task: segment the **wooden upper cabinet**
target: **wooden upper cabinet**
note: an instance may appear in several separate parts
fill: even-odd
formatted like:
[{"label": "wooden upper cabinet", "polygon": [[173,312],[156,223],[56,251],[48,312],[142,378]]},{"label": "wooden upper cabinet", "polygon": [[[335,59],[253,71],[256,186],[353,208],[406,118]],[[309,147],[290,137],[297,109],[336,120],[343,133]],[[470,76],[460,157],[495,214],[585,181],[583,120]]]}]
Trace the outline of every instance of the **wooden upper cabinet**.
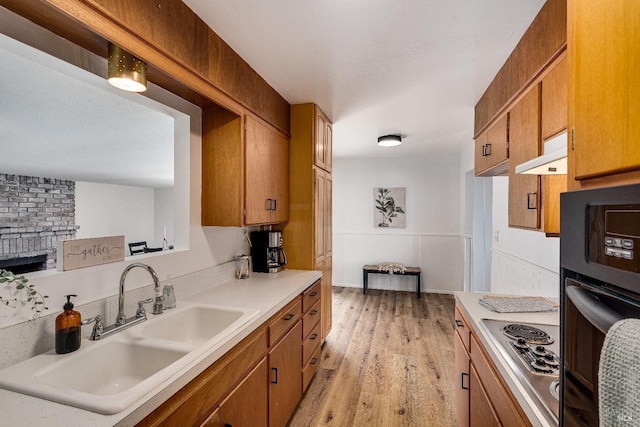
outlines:
[{"label": "wooden upper cabinet", "polygon": [[509,115],[505,114],[475,139],[475,176],[493,176],[506,174],[508,170],[509,150]]},{"label": "wooden upper cabinet", "polygon": [[314,165],[328,172],[331,172],[332,164],[332,125],[324,113],[315,105],[315,148]]},{"label": "wooden upper cabinet", "polygon": [[558,134],[567,129],[568,113],[567,94],[568,96],[568,79],[567,60],[565,55],[557,63],[552,65],[551,71],[543,77],[541,85],[542,100],[541,113],[541,134],[543,141]]},{"label": "wooden upper cabinet", "polygon": [[[541,132],[543,142],[548,139],[566,130],[568,122],[568,74],[566,54],[562,54],[551,66],[551,70],[541,80]],[[560,229],[560,193],[567,191],[567,175],[547,175],[542,177],[543,214],[542,223],[543,231],[549,235],[559,235]]]},{"label": "wooden upper cabinet", "polygon": [[510,109],[510,132],[509,189],[508,214],[510,227],[540,229],[540,178],[536,175],[515,174],[515,166],[538,156],[540,152],[540,85],[535,85]]},{"label": "wooden upper cabinet", "polygon": [[288,171],[289,157],[289,143],[288,139],[272,128],[247,115],[246,120],[246,225],[267,224],[284,222],[288,220],[289,199],[289,176]]},{"label": "wooden upper cabinet", "polygon": [[[640,182],[640,113],[640,56],[637,51],[640,44],[640,1],[625,1],[569,0],[569,39],[568,43],[569,61],[571,114],[569,127],[574,129],[574,148],[569,150],[569,185],[573,188],[588,186],[589,182],[573,182],[573,180],[583,180],[634,171],[635,175],[627,176],[632,182]],[[601,183],[610,185],[625,176],[618,176]]]},{"label": "wooden upper cabinet", "polygon": [[202,184],[202,226],[237,226],[280,223],[288,220],[289,206],[289,140],[283,134],[258,119],[248,116],[243,117],[220,107],[209,107],[203,111]]}]

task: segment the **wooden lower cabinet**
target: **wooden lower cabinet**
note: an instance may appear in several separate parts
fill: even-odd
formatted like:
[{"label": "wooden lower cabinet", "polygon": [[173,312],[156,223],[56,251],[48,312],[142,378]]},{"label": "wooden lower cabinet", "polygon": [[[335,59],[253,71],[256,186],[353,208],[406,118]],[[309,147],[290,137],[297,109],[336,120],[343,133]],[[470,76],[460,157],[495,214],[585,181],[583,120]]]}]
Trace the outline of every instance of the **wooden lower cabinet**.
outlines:
[{"label": "wooden lower cabinet", "polygon": [[[136,426],[206,426],[259,427],[266,426],[281,427],[286,425],[314,374],[320,359],[320,329],[322,314],[320,308],[321,281],[318,280],[220,358],[141,421]],[[303,359],[303,348],[308,361]],[[302,332],[304,321],[308,325]]]},{"label": "wooden lower cabinet", "polygon": [[274,348],[270,351],[268,356],[270,381],[269,386],[269,427],[280,427],[285,426],[296,407],[302,395],[302,372],[300,368],[300,362],[302,358],[302,348],[301,344],[302,330],[302,324],[299,320],[297,323]]},{"label": "wooden lower cabinet", "polygon": [[[496,413],[478,375],[473,367],[471,365],[470,376],[469,411],[467,423],[471,427],[497,427],[501,425]],[[460,423],[461,427],[464,424]]]},{"label": "wooden lower cabinet", "polygon": [[454,339],[456,368],[454,378],[454,387],[456,399],[456,413],[459,427],[481,427],[502,426],[517,427],[532,426],[522,409],[504,383],[487,354],[457,307],[456,308],[456,331]]},{"label": "wooden lower cabinet", "polygon": [[469,387],[470,363],[470,358],[457,332],[454,339],[455,353],[455,379],[457,383],[455,390],[456,408],[456,413],[459,426],[468,426],[470,415],[470,391]]},{"label": "wooden lower cabinet", "polygon": [[268,374],[267,365],[267,359],[263,358],[256,368],[241,382],[202,425],[202,427],[225,427],[230,426],[237,427],[266,426],[268,421],[268,391],[267,378]]}]

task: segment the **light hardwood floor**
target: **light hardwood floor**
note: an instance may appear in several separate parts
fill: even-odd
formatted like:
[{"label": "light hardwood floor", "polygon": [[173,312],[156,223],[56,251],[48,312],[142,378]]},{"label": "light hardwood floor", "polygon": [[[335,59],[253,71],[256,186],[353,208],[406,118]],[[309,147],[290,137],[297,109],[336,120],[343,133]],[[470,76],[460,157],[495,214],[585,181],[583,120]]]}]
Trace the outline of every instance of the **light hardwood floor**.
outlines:
[{"label": "light hardwood floor", "polygon": [[455,360],[454,345],[454,296],[441,294],[425,294],[419,299],[411,292],[371,290],[364,296],[361,289],[333,287],[333,327],[323,347],[321,364],[304,397],[290,421],[289,426],[334,426],[338,427],[361,426],[456,426],[453,386],[453,376]]}]

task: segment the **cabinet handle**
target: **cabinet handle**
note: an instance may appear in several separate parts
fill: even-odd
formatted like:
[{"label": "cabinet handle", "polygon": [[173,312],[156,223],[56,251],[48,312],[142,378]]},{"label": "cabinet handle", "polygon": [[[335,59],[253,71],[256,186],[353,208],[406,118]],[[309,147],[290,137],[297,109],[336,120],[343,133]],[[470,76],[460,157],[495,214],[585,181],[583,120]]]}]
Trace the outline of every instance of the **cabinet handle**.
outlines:
[{"label": "cabinet handle", "polygon": [[315,291],[309,294],[311,297],[314,297],[318,295],[318,293],[319,292]]},{"label": "cabinet handle", "polygon": [[278,210],[277,209],[277,201],[276,199],[272,199],[272,206],[271,210],[274,211]]},{"label": "cabinet handle", "polygon": [[295,315],[291,313],[287,315],[284,319],[286,321],[288,321],[294,318]]},{"label": "cabinet handle", "polygon": [[537,209],[537,194],[538,193],[535,192],[531,193],[527,193],[527,209]]},{"label": "cabinet handle", "polygon": [[309,313],[313,316],[317,314],[318,312],[319,311],[315,309],[313,310]]},{"label": "cabinet handle", "polygon": [[470,388],[467,386],[465,386],[465,376],[468,377],[469,375],[468,373],[464,373],[464,371],[461,375],[461,388],[465,390],[467,390]]},{"label": "cabinet handle", "polygon": [[310,364],[313,365],[315,365],[316,364],[318,360],[317,358],[313,358]]},{"label": "cabinet handle", "polygon": [[277,384],[278,382],[278,369],[276,368],[271,368],[272,370],[275,374],[275,379],[272,381],[270,382],[273,384]]},{"label": "cabinet handle", "polygon": [[464,327],[464,325],[462,321],[458,319],[455,319],[456,326],[459,327]]},{"label": "cabinet handle", "polygon": [[318,336],[315,332],[314,334],[310,336],[310,340],[315,340]]},{"label": "cabinet handle", "polygon": [[265,209],[267,210],[271,210],[271,199],[266,199],[266,205]]},{"label": "cabinet handle", "polygon": [[486,144],[482,146],[482,156],[490,156],[491,154],[491,144]]},{"label": "cabinet handle", "polygon": [[226,423],[225,422],[224,427],[233,427],[231,424]]}]

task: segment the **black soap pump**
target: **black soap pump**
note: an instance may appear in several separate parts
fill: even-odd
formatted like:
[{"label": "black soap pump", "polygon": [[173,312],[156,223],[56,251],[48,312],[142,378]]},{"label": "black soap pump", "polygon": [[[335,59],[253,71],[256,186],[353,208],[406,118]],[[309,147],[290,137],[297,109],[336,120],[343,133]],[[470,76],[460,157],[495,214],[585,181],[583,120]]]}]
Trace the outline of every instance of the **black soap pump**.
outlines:
[{"label": "black soap pump", "polygon": [[77,311],[72,310],[74,306],[71,301],[71,297],[77,297],[77,295],[66,295],[67,301],[64,305],[64,312],[58,315],[55,322],[55,349],[56,353],[61,354],[69,353],[79,349],[81,342],[81,314]]}]

